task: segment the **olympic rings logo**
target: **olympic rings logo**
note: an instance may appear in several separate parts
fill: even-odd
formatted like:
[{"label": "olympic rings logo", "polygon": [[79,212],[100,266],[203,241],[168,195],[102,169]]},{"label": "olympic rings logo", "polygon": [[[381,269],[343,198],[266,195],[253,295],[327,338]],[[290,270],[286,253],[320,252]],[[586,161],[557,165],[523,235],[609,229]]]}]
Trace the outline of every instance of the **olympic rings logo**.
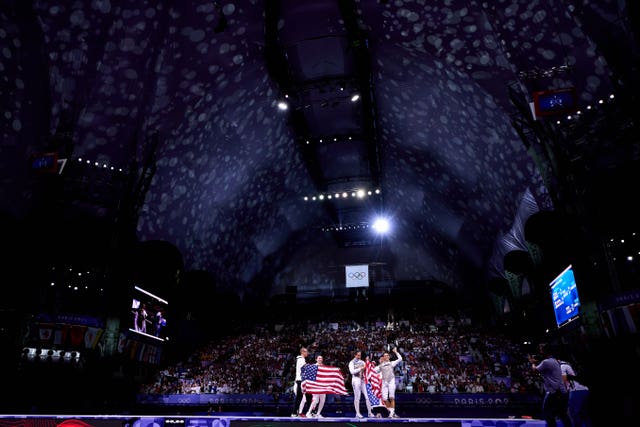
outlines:
[{"label": "olympic rings logo", "polygon": [[356,272],[352,273],[349,273],[348,276],[351,279],[361,280],[367,277],[367,273],[365,272]]}]

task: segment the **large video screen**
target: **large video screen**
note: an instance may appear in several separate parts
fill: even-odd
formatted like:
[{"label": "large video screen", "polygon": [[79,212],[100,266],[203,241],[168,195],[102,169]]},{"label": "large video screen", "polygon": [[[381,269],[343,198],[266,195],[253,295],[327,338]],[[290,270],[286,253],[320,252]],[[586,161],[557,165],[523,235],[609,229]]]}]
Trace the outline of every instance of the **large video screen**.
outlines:
[{"label": "large video screen", "polygon": [[166,332],[167,322],[168,302],[167,300],[144,289],[138,286],[133,286],[132,295],[130,302],[130,318],[129,331],[160,341],[165,341],[167,338]]},{"label": "large video screen", "polygon": [[550,289],[557,326],[560,327],[578,318],[580,314],[580,303],[577,286],[572,265],[568,265],[550,284]]}]

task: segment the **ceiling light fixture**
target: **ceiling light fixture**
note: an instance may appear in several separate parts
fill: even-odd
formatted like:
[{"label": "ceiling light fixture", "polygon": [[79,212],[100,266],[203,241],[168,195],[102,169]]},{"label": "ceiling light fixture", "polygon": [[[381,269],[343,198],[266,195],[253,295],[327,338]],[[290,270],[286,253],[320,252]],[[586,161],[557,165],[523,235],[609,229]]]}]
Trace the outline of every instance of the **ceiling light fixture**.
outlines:
[{"label": "ceiling light fixture", "polygon": [[373,223],[372,227],[377,233],[382,234],[386,234],[390,229],[390,225],[389,221],[385,218],[381,217],[375,219]]},{"label": "ceiling light fixture", "polygon": [[381,189],[372,190],[368,190],[360,188],[352,189],[339,193],[338,192],[331,194],[321,194],[302,196],[304,201],[313,200],[335,199],[346,198],[353,197],[351,198],[363,199],[367,197],[367,196],[371,196],[375,193],[377,195],[381,193]]}]

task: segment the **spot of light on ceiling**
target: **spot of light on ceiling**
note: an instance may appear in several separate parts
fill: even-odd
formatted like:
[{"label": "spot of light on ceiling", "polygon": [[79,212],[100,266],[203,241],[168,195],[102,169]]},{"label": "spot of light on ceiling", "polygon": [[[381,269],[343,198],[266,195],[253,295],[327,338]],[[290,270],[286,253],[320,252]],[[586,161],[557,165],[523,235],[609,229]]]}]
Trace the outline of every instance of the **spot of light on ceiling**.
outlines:
[{"label": "spot of light on ceiling", "polygon": [[356,102],[360,97],[360,95],[359,94],[355,94],[351,97],[351,101],[354,102]]},{"label": "spot of light on ceiling", "polygon": [[284,101],[279,101],[277,105],[279,110],[284,111],[288,109],[288,103],[287,103]]},{"label": "spot of light on ceiling", "polygon": [[380,234],[384,234],[388,232],[390,229],[390,225],[389,221],[385,218],[379,217],[374,220],[372,227],[376,232]]}]

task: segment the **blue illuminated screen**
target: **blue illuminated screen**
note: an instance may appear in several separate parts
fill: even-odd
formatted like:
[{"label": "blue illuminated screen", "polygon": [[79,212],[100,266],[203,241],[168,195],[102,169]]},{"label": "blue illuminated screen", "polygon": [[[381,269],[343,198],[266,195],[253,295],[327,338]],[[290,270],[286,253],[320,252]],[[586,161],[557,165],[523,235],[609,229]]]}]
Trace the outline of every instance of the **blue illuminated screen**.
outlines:
[{"label": "blue illuminated screen", "polygon": [[544,116],[570,113],[576,111],[577,105],[575,90],[572,88],[567,88],[565,89],[550,90],[544,91],[534,92],[534,104],[537,117],[538,116]]},{"label": "blue illuminated screen", "polygon": [[550,289],[557,326],[560,327],[577,318],[579,315],[580,302],[574,273],[571,264],[566,269],[555,278],[550,284]]}]

